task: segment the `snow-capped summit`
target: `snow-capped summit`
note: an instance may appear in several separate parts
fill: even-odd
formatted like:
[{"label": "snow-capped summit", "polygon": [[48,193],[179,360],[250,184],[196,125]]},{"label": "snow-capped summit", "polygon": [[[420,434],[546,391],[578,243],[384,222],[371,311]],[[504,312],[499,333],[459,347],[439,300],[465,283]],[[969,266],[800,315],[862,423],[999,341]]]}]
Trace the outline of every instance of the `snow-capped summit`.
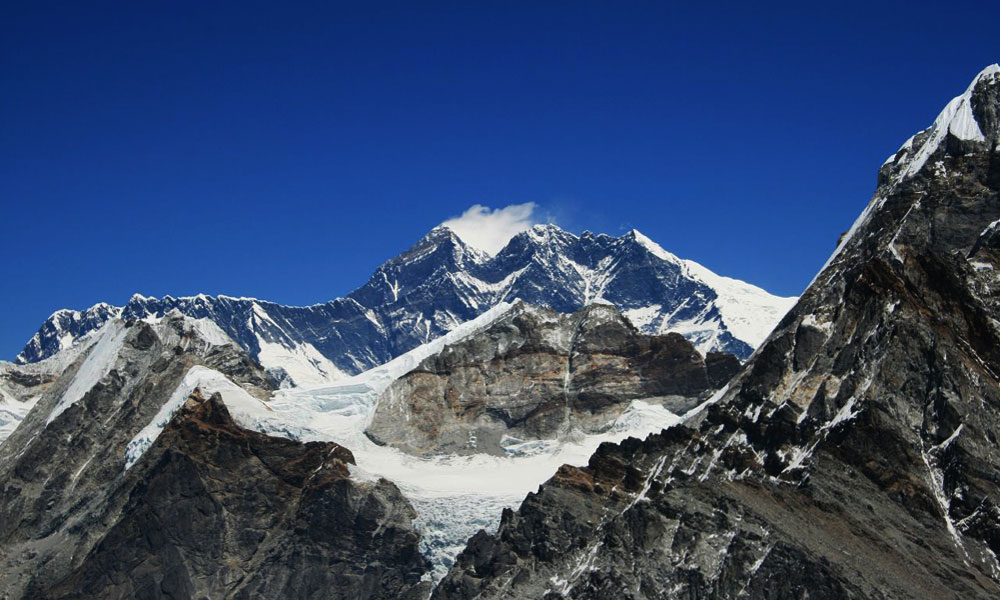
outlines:
[{"label": "snow-capped summit", "polygon": [[978,144],[995,144],[1000,136],[1000,117],[988,109],[992,104],[987,100],[990,88],[1000,87],[1000,65],[994,63],[981,71],[962,94],[952,99],[939,114],[931,126],[908,139],[898,151],[887,159],[882,168],[889,167],[896,183],[916,174],[943,145],[950,150],[968,151]]},{"label": "snow-capped summit", "polygon": [[102,304],[82,312],[60,311],[47,320],[19,356],[18,362],[34,362],[53,355],[113,317],[144,319],[160,317],[173,310],[212,322],[286,384],[315,385],[355,374],[387,361],[456,328],[494,306],[519,299],[567,314],[594,302],[615,305],[644,333],[655,334],[677,331],[690,340],[702,354],[719,349],[746,359],[796,299],[778,297],[750,284],[720,276],[694,262],[678,258],[635,229],[619,237],[587,232],[579,236],[549,224],[534,226],[513,236],[494,257],[468,244],[447,226],[438,226],[404,252],[379,266],[366,283],[343,299],[305,307],[286,306],[251,298],[198,296],[153,298],[136,294],[121,308]]}]

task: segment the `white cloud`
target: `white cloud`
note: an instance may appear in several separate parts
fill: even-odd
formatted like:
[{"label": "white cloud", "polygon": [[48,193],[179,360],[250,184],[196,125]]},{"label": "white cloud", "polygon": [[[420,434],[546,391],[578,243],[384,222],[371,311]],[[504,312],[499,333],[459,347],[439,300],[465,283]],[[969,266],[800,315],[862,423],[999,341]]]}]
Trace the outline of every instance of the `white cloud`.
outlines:
[{"label": "white cloud", "polygon": [[461,216],[451,218],[441,224],[451,230],[467,244],[493,255],[497,254],[514,235],[529,228],[537,222],[533,216],[537,205],[531,202],[494,209],[476,204],[467,209]]}]

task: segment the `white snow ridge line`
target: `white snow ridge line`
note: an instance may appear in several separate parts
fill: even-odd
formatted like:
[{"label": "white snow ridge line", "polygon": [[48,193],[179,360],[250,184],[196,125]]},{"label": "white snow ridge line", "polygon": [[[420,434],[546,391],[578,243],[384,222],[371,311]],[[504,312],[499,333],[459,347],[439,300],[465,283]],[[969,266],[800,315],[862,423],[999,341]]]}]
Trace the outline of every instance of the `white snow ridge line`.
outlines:
[{"label": "white snow ridge line", "polygon": [[238,415],[243,421],[252,421],[254,415],[269,412],[263,403],[249,395],[246,391],[219,372],[203,366],[198,365],[191,368],[186,374],[172,395],[161,407],[150,423],[145,426],[128,444],[125,453],[125,471],[131,468],[142,456],[158,437],[165,427],[195,389],[200,389],[203,395],[207,397],[217,392],[223,395],[224,402],[235,419]]}]

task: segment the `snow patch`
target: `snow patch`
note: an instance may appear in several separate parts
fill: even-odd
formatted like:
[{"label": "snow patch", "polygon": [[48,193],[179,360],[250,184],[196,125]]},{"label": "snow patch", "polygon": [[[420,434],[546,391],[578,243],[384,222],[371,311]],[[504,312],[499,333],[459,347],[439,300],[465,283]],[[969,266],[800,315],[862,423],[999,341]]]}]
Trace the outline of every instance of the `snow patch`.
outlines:
[{"label": "snow patch", "polygon": [[658,304],[654,304],[644,307],[629,309],[622,311],[623,315],[638,329],[642,330],[651,325],[656,318],[662,312],[662,306]]},{"label": "snow patch", "polygon": [[50,424],[60,415],[71,406],[77,402],[101,380],[108,375],[115,362],[126,335],[126,329],[123,322],[117,319],[109,322],[102,327],[85,360],[76,373],[73,379],[47,418],[46,425]]},{"label": "snow patch", "polygon": [[259,338],[258,343],[260,348],[257,359],[268,371],[286,374],[291,381],[282,381],[282,387],[293,385],[304,386],[314,386],[345,378],[348,376],[331,361],[320,353],[311,343],[305,342],[294,345],[290,347],[278,342],[271,342]]},{"label": "snow patch", "polygon": [[23,402],[17,400],[9,397],[0,390],[0,445],[11,435],[38,401],[40,396],[36,395]]},{"label": "snow patch", "polygon": [[198,335],[211,345],[216,346],[221,346],[235,343],[214,321],[208,318],[195,318],[186,317],[186,320],[191,324]]}]

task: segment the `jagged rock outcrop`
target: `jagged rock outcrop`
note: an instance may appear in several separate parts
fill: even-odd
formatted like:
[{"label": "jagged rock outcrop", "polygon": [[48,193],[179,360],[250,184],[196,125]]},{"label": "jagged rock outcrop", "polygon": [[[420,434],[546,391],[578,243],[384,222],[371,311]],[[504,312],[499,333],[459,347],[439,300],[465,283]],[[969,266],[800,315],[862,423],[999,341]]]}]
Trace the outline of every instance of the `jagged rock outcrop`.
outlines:
[{"label": "jagged rock outcrop", "polygon": [[122,308],[101,304],[85,311],[61,310],[47,320],[19,354],[18,363],[36,362],[59,352],[112,318],[134,319],[157,318],[175,309],[190,317],[209,319],[273,375],[288,384],[303,385],[322,383],[372,368],[440,336],[498,304],[519,299],[567,314],[598,300],[618,306],[642,332],[653,335],[678,330],[702,352],[725,351],[746,359],[795,300],[780,298],[750,284],[719,276],[694,262],[677,258],[635,230],[617,238],[589,233],[578,236],[548,224],[517,234],[501,252],[491,257],[470,246],[444,226],[436,228],[407,251],[381,265],[367,282],[345,298],[301,308],[248,298],[198,296],[151,298],[135,294]]},{"label": "jagged rock outcrop", "polygon": [[366,433],[378,443],[388,444],[414,454],[483,453],[502,455],[507,444],[603,431],[625,410],[631,400],[643,398],[658,402],[674,412],[684,412],[705,399],[733,369],[740,362],[732,355],[715,355],[709,364],[681,335],[644,336],[612,306],[595,304],[568,315],[521,303],[488,328],[423,360],[420,365],[393,383],[379,398]]},{"label": "jagged rock outcrop", "polygon": [[412,508],[391,482],[362,480],[350,475],[351,453],[333,443],[301,443],[243,430],[230,415],[269,411],[264,400],[277,383],[213,325],[174,313],[156,322],[112,320],[80,344],[51,358],[65,365],[0,449],[0,598],[100,597],[104,598],[269,597],[357,598],[426,597],[428,583],[420,581],[428,566],[419,553]]},{"label": "jagged rock outcrop", "polygon": [[704,357],[709,384],[712,389],[720,389],[734,377],[738,374],[743,364],[733,355],[721,352],[709,352]]},{"label": "jagged rock outcrop", "polygon": [[686,422],[645,440],[603,445],[584,468],[564,468],[516,511],[505,512],[497,535],[477,534],[434,594],[434,598],[767,598],[983,599],[1000,597],[1000,456],[995,452],[1000,422],[1000,303],[997,224],[1000,220],[1000,66],[983,70],[964,95],[951,102],[931,128],[917,135],[883,166],[875,197],[807,291],[718,400]]}]

